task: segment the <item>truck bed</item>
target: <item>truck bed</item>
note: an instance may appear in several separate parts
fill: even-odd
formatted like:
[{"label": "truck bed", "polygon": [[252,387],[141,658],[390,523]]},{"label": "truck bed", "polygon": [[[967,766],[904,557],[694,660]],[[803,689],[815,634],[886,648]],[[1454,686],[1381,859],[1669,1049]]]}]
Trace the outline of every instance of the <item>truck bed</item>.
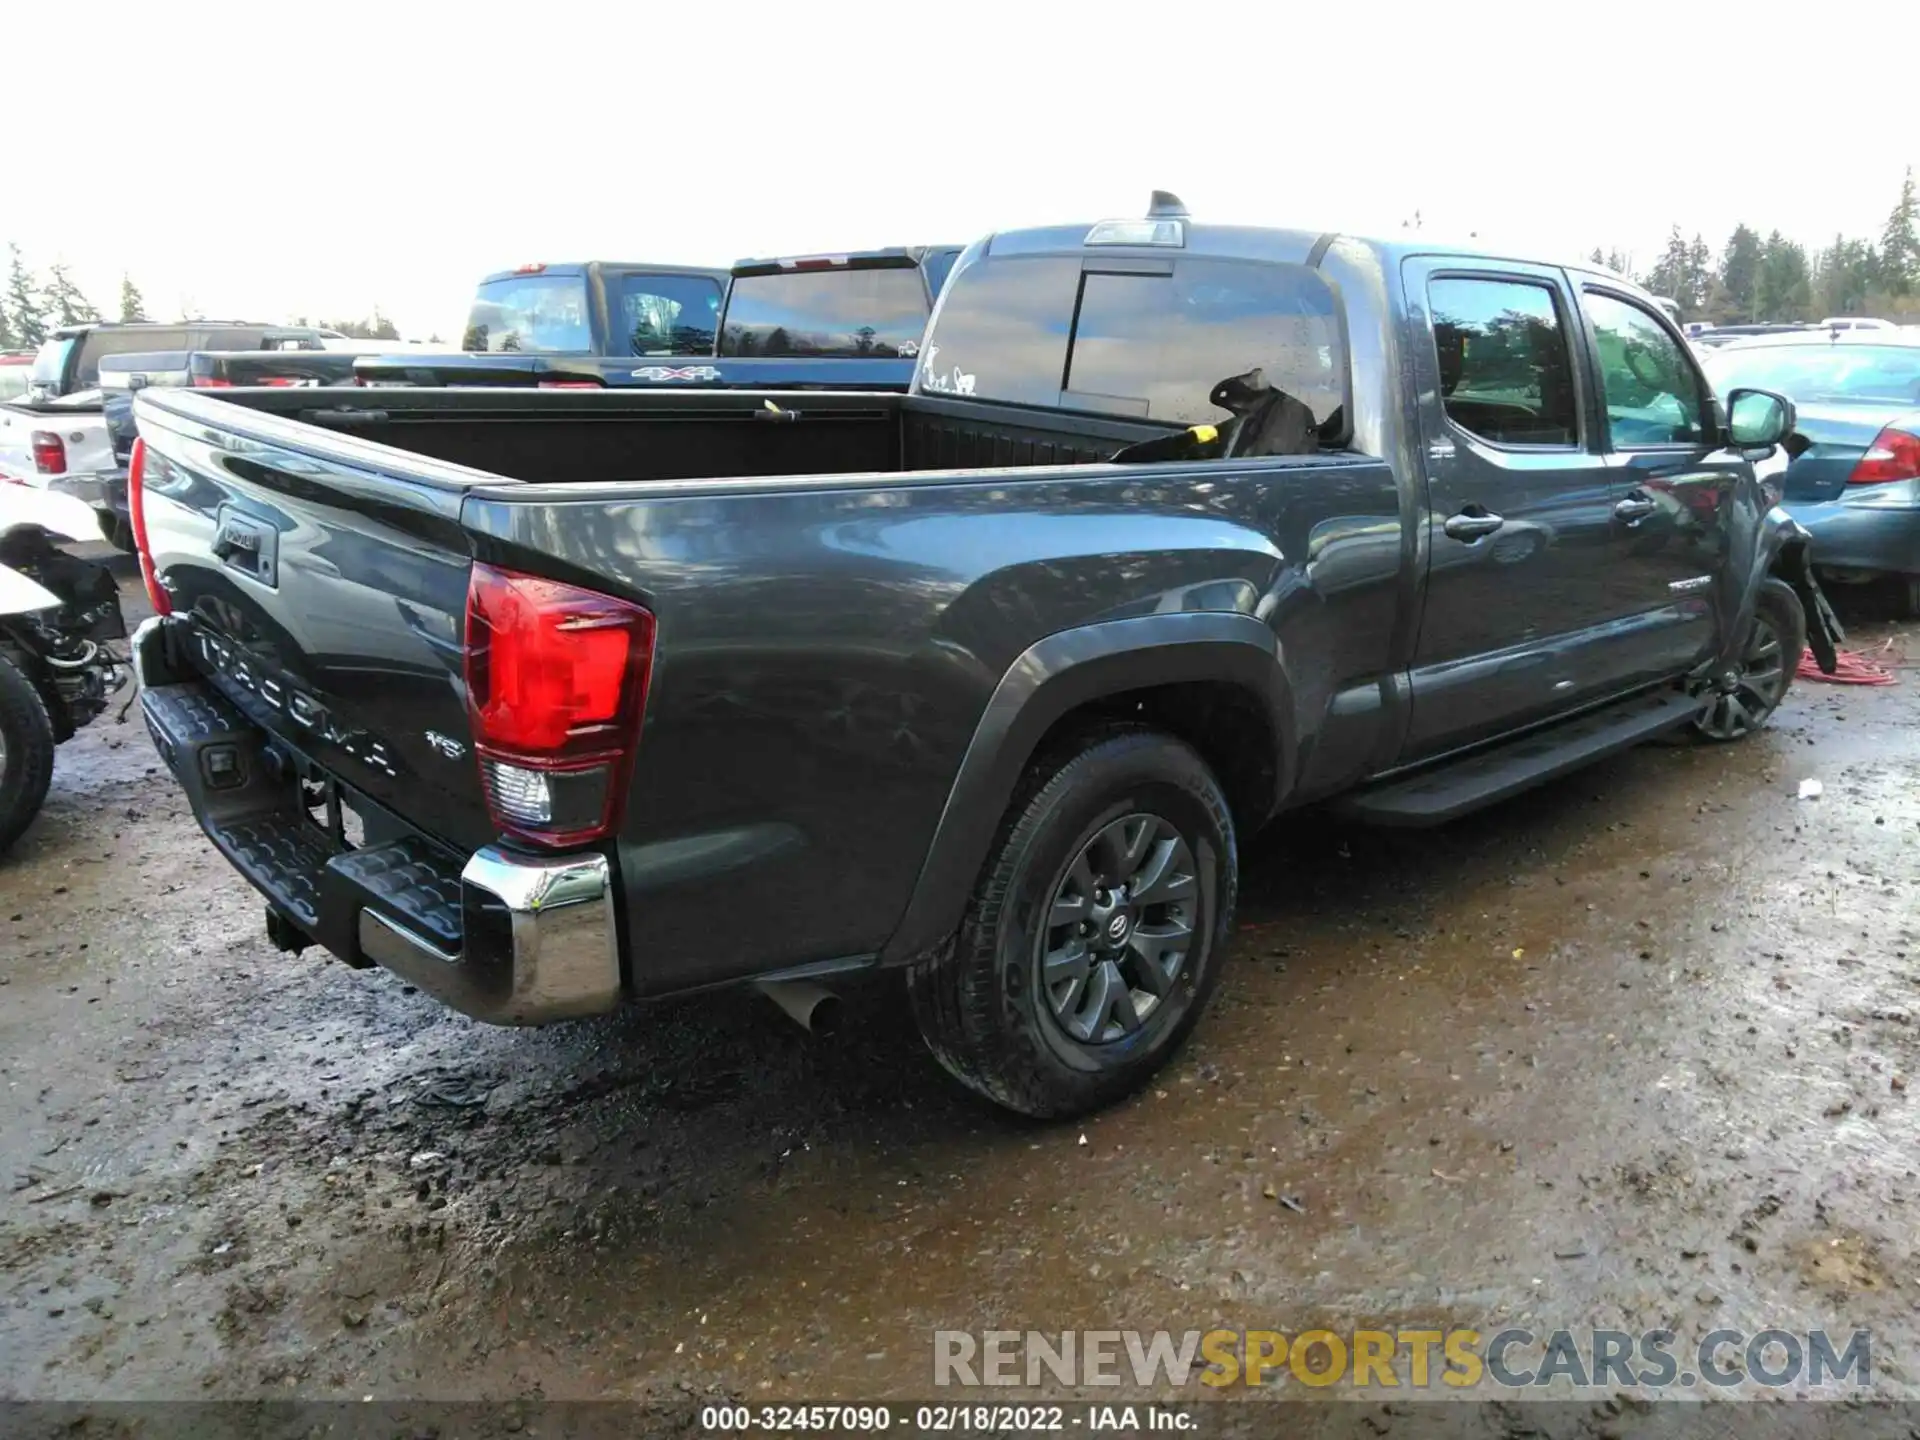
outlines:
[{"label": "truck bed", "polygon": [[[902,957],[939,939],[971,885],[971,862],[929,853],[937,829],[957,858],[994,825],[1017,774],[976,766],[964,825],[941,823],[998,692],[1045,682],[1041,641],[1119,624],[1129,641],[1113,662],[1145,688],[1179,682],[1190,659],[1250,667],[1257,695],[1283,652],[1300,681],[1252,723],[1269,739],[1247,752],[1246,794],[1279,795],[1347,781],[1385,743],[1380,688],[1391,661],[1407,522],[1392,468],[1351,454],[1109,466],[1098,462],[1169,427],[951,399],[860,393],[310,390],[140,392],[149,557],[171,601],[174,657],[329,783],[412,874],[426,845],[452,869],[499,838],[477,774],[466,679],[469,584],[479,565],[553,580],[643,606],[658,622],[642,722],[610,860],[632,939],[626,989],[648,995],[793,967]],[[1302,735],[1310,774],[1273,774],[1274,733]],[[1207,716],[1189,697],[1166,720],[1176,731]],[[1157,625],[1206,642],[1156,650]],[[736,903],[750,872],[756,904]],[[325,941],[353,959],[352,938]]]},{"label": "truck bed", "polygon": [[[364,392],[233,390],[221,402],[272,420],[288,420],[502,478],[541,484],[626,484],[649,481],[813,475],[841,477],[909,471],[1079,464],[1104,461],[1122,446],[1168,433],[1165,425],[1034,411],[960,400],[864,393],[731,391],[549,391],[395,388]],[[242,430],[246,420],[228,408],[227,423]],[[256,433],[280,438],[288,432],[271,424]]]}]

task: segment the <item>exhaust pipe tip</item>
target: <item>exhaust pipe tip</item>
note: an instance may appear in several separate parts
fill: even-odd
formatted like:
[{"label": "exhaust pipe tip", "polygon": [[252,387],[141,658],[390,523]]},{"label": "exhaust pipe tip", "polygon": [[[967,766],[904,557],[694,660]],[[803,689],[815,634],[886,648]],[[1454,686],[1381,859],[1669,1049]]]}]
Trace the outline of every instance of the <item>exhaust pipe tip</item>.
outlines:
[{"label": "exhaust pipe tip", "polygon": [[814,1035],[824,1036],[834,1034],[840,1023],[841,1002],[835,994],[818,985],[804,981],[756,981],[755,986],[803,1029]]}]

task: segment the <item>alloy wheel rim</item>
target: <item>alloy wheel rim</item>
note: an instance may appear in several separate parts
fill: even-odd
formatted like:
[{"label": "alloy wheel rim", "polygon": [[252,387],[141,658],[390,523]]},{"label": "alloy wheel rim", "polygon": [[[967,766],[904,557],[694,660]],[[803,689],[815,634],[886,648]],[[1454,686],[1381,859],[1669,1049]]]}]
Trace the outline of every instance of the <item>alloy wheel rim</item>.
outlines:
[{"label": "alloy wheel rim", "polygon": [[1786,660],[1778,631],[1764,616],[1757,616],[1741,659],[1739,672],[1732,685],[1714,692],[1707,708],[1696,722],[1700,730],[1714,739],[1734,739],[1749,733],[1765,721],[1783,698],[1787,680]]},{"label": "alloy wheel rim", "polygon": [[1152,1017],[1182,978],[1193,946],[1200,889],[1192,847],[1170,820],[1148,813],[1134,813],[1103,826],[1079,851],[1054,888],[1039,940],[1040,989],[1053,1020],[1067,1037],[1086,1046],[1112,1043],[1135,1033]]}]

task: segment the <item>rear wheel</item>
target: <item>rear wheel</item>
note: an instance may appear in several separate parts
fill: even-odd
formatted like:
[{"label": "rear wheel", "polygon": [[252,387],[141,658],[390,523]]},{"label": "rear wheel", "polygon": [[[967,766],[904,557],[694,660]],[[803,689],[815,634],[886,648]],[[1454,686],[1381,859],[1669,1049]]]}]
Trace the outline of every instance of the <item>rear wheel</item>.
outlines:
[{"label": "rear wheel", "polygon": [[1920,619],[1920,576],[1910,575],[1901,577],[1903,588],[1903,602],[1901,619]]},{"label": "rear wheel", "polygon": [[22,833],[41,808],[50,786],[55,740],[51,720],[36,689],[4,650],[0,650],[0,853],[6,850]]},{"label": "rear wheel", "polygon": [[1709,693],[1705,710],[1692,722],[1695,732],[1706,739],[1719,742],[1741,739],[1764,726],[1787,693],[1806,645],[1806,619],[1800,598],[1785,581],[1773,577],[1763,582],[1735,675]]},{"label": "rear wheel", "polygon": [[109,509],[95,511],[103,536],[115,547],[127,553],[134,553],[137,549],[128,519]]},{"label": "rear wheel", "polygon": [[1184,743],[1157,732],[1130,729],[1093,734],[1035,764],[1013,804],[951,950],[909,971],[908,990],[921,1032],[941,1063],[964,1084],[1011,1110],[1039,1117],[1063,1117],[1094,1110],[1132,1091],[1163,1065],[1192,1029],[1216,983],[1237,892],[1237,856],[1231,815],[1218,783],[1203,760]]}]

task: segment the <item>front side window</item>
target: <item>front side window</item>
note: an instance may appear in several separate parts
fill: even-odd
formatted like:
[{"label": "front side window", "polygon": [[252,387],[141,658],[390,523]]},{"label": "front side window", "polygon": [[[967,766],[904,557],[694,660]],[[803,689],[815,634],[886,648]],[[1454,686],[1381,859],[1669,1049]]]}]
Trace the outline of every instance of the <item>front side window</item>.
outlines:
[{"label": "front side window", "polygon": [[1238,421],[1235,454],[1294,453],[1305,437],[1291,432],[1337,423],[1345,398],[1345,355],[1336,299],[1323,279],[1303,266],[1199,259],[1178,261],[1171,274],[1085,273],[1061,402],[1068,409],[1086,409],[1190,426]]},{"label": "front side window", "polygon": [[1681,346],[1647,309],[1615,296],[1589,291],[1583,299],[1598,354],[1600,379],[1612,445],[1617,449],[1701,443],[1706,435],[1700,382]]},{"label": "front side window", "polygon": [[622,277],[619,304],[618,332],[626,337],[630,354],[637,356],[711,355],[714,351],[721,297],[719,283],[706,277],[635,273]]},{"label": "front side window", "polygon": [[461,348],[466,351],[550,354],[591,354],[593,347],[586,280],[581,275],[514,275],[481,284],[471,309]]},{"label": "front side window", "polygon": [[929,313],[926,292],[917,266],[886,266],[875,268],[831,268],[736,276],[728,300],[720,353],[727,356],[876,358],[881,360],[916,356]]},{"label": "front side window", "polygon": [[1497,444],[1571,447],[1578,443],[1577,408],[1570,348],[1552,287],[1513,279],[1435,278],[1428,288],[1442,402],[1448,419],[1460,428]]}]

